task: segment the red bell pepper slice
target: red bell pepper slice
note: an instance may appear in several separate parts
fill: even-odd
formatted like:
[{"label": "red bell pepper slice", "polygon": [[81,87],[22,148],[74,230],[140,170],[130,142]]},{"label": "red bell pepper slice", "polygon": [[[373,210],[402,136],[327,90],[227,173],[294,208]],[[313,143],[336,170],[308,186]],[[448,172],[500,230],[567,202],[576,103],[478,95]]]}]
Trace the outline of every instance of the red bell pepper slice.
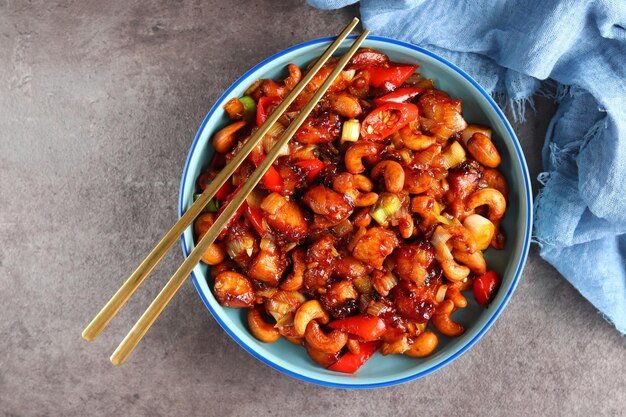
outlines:
[{"label": "red bell pepper slice", "polygon": [[373,101],[375,104],[380,105],[391,102],[399,103],[403,103],[407,101],[420,94],[425,89],[409,87],[404,87],[406,88],[401,88],[389,94],[379,97],[375,98]]},{"label": "red bell pepper slice", "polygon": [[223,201],[228,198],[229,195],[233,192],[235,188],[230,180],[229,180],[223,184],[217,191],[215,194],[215,198],[219,201]]},{"label": "red bell pepper slice", "polygon": [[265,188],[271,191],[280,193],[284,188],[284,182],[282,178],[276,169],[271,165],[263,177],[262,182]]},{"label": "red bell pepper slice", "polygon": [[484,305],[488,303],[491,299],[500,283],[500,279],[494,271],[491,270],[476,278],[473,283],[473,293],[476,300],[478,304]]},{"label": "red bell pepper slice", "polygon": [[267,232],[263,225],[263,215],[260,209],[247,205],[245,210],[245,214],[248,219],[260,236],[264,236]]},{"label": "red bell pepper slice", "polygon": [[386,326],[383,320],[376,316],[364,314],[349,317],[331,322],[328,326],[334,329],[338,329],[357,336],[363,341],[368,342],[379,338],[387,331]]},{"label": "red bell pepper slice", "polygon": [[328,367],[327,369],[334,371],[352,374],[356,372],[365,362],[371,358],[381,344],[381,341],[374,341],[372,342],[360,343],[360,351],[358,355],[348,351],[336,362]]},{"label": "red bell pepper slice", "polygon": [[361,125],[361,135],[364,139],[375,140],[382,140],[418,118],[419,114],[417,106],[411,103],[392,103],[384,104],[376,108],[366,116]]},{"label": "red bell pepper slice", "polygon": [[275,109],[282,100],[280,97],[270,97],[264,96],[259,99],[257,104],[256,123],[257,126],[261,126],[267,118]]},{"label": "red bell pepper slice", "polygon": [[[242,216],[246,209],[248,203],[244,202],[237,210],[234,215],[226,224],[217,239],[221,239],[225,237],[227,233],[229,228],[231,228],[238,219]],[[235,189],[226,199],[223,205],[219,209],[216,217],[219,217],[228,205],[234,198],[243,186],[243,182],[235,188]]]},{"label": "red bell pepper slice", "polygon": [[[284,188],[284,182],[282,178],[274,166],[270,166],[266,172],[262,179],[262,183],[265,188],[271,191],[278,192],[280,193]],[[252,152],[249,157],[252,156],[251,159],[255,166],[258,167],[265,158],[265,155],[261,154],[256,154],[253,156]]]},{"label": "red bell pepper slice", "polygon": [[403,84],[415,71],[419,67],[416,65],[397,65],[399,66],[381,67],[372,67],[368,68],[370,78],[369,82],[372,87],[384,87],[386,83],[390,83],[397,88]]},{"label": "red bell pepper slice", "polygon": [[295,166],[301,169],[306,175],[306,181],[310,182],[314,181],[318,174],[324,169],[325,165],[320,159],[314,158],[314,159],[299,161],[294,163],[294,167]]}]

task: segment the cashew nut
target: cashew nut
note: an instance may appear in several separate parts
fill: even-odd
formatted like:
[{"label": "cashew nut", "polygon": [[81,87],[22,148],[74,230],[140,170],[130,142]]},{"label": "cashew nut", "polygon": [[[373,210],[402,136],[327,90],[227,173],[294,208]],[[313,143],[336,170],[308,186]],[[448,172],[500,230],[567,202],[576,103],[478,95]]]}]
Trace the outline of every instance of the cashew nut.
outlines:
[{"label": "cashew nut", "polygon": [[410,349],[409,338],[408,334],[404,334],[401,338],[391,342],[384,342],[381,346],[380,353],[385,356],[392,354],[401,354],[405,352]]},{"label": "cashew nut", "polygon": [[296,335],[295,330],[293,326],[283,326],[278,328],[280,334],[288,341],[293,344],[298,345],[302,345],[304,340],[304,338]]},{"label": "cashew nut", "polygon": [[446,227],[447,232],[451,234],[453,238],[451,243],[454,248],[460,251],[464,251],[470,253],[474,253],[478,247],[476,241],[471,233],[463,226],[459,224],[454,224]]},{"label": "cashew nut", "polygon": [[313,320],[308,323],[304,336],[307,343],[311,345],[313,348],[326,353],[332,353],[339,352],[346,344],[348,340],[348,334],[340,330],[333,330],[330,334],[325,334],[321,329],[317,321]]},{"label": "cashew nut", "polygon": [[[216,265],[222,262],[226,257],[226,251],[223,244],[214,242],[209,246],[203,254],[201,260],[205,263],[209,265]],[[200,235],[198,239],[199,242],[204,235]]]},{"label": "cashew nut", "polygon": [[452,320],[451,315],[454,312],[455,308],[454,302],[450,300],[444,300],[437,308],[431,320],[435,329],[445,336],[454,337],[461,335],[464,331],[464,327]]},{"label": "cashew nut", "polygon": [[459,291],[463,292],[472,289],[473,285],[473,279],[469,278],[464,279],[464,280],[452,283],[449,284],[448,287],[454,287],[458,289]]},{"label": "cashew nut", "polygon": [[371,192],[373,185],[372,181],[367,177],[363,175],[357,174],[356,175],[345,172],[336,176],[333,182],[333,189],[338,192],[343,193],[346,197],[352,201],[355,206],[360,207],[366,207],[374,204],[378,199],[378,194]]},{"label": "cashew nut", "polygon": [[506,200],[508,200],[509,193],[509,189],[508,184],[505,178],[501,172],[496,169],[491,168],[487,168],[483,170],[483,174],[482,181],[490,188],[494,188],[502,193]]},{"label": "cashew nut", "polygon": [[403,190],[405,181],[405,175],[404,170],[398,162],[389,160],[384,160],[375,165],[371,172],[372,179],[375,179],[383,175],[384,178],[386,190],[393,193],[398,193]]},{"label": "cashew nut", "polygon": [[483,188],[473,193],[466,202],[467,208],[471,210],[483,205],[487,205],[489,208],[489,214],[488,216],[489,220],[497,226],[504,214],[506,209],[506,200],[501,192],[493,188]]},{"label": "cashew nut", "polygon": [[215,213],[203,213],[195,220],[194,225],[194,230],[195,234],[200,241],[200,237],[204,235],[210,228],[213,224],[215,219]]},{"label": "cashew nut", "polygon": [[413,218],[407,210],[403,214],[398,216],[398,224],[399,230],[401,237],[405,239],[409,239],[413,235],[414,229],[414,222]]},{"label": "cashew nut", "polygon": [[471,155],[481,164],[490,168],[496,168],[501,162],[501,157],[492,141],[484,134],[478,132],[473,134],[471,138],[467,142],[467,148]]},{"label": "cashew nut", "polygon": [[477,132],[482,134],[486,136],[491,140],[492,131],[490,128],[483,126],[475,124],[469,124],[461,133],[461,138],[464,143],[467,144],[468,140]]},{"label": "cashew nut", "polygon": [[426,357],[432,354],[436,348],[438,344],[438,338],[434,332],[426,331],[413,338],[413,343],[410,347],[404,354],[411,357],[420,358]]},{"label": "cashew nut", "polygon": [[236,272],[230,271],[225,271],[216,276],[214,286],[214,291],[216,298],[221,305],[236,308],[251,308],[255,300],[254,288],[250,280],[245,276]]},{"label": "cashew nut", "polygon": [[360,353],[360,345],[359,341],[355,339],[349,338],[347,343],[347,347],[350,352],[355,355],[359,355]]},{"label": "cashew nut", "polygon": [[213,144],[215,151],[221,153],[225,153],[231,150],[235,143],[236,139],[236,132],[238,131],[246,125],[246,121],[238,121],[227,126],[218,131],[213,137]]},{"label": "cashew nut", "polygon": [[289,76],[283,80],[286,87],[290,90],[294,88],[300,80],[302,76],[301,69],[296,65],[292,63],[288,65]]},{"label": "cashew nut", "polygon": [[486,263],[483,254],[480,250],[476,250],[475,252],[471,253],[455,249],[452,252],[454,259],[470,268],[470,270],[476,274],[480,275],[486,273]]},{"label": "cashew nut", "polygon": [[272,343],[277,341],[280,337],[280,333],[278,329],[274,327],[274,325],[266,322],[263,318],[263,314],[260,307],[256,307],[247,311],[248,313],[247,317],[250,330],[255,337],[259,340],[266,343]]},{"label": "cashew nut", "polygon": [[453,286],[449,286],[446,292],[445,299],[451,300],[456,308],[463,308],[467,307],[468,302],[464,295],[460,291],[457,287]]},{"label": "cashew nut", "polygon": [[312,320],[319,319],[324,324],[329,321],[329,315],[322,307],[318,300],[309,300],[302,304],[296,311],[294,319],[294,329],[297,336],[304,336],[308,325]]},{"label": "cashew nut", "polygon": [[366,141],[357,141],[346,150],[344,161],[347,169],[350,173],[357,174],[364,172],[366,168],[363,163],[363,158],[369,157],[370,158],[374,158],[378,157],[383,148],[382,144]]},{"label": "cashew nut", "polygon": [[425,149],[436,143],[436,139],[435,137],[422,134],[417,128],[413,128],[413,123],[411,123],[404,127],[398,132],[401,140],[402,146],[411,150],[416,151],[420,151]]},{"label": "cashew nut", "polygon": [[454,258],[447,245],[448,240],[452,239],[452,234],[449,233],[446,228],[440,225],[435,230],[431,238],[431,242],[435,250],[435,255],[442,268],[444,275],[450,280],[454,282],[462,280],[468,276],[470,271],[468,267],[460,265],[455,262]]}]

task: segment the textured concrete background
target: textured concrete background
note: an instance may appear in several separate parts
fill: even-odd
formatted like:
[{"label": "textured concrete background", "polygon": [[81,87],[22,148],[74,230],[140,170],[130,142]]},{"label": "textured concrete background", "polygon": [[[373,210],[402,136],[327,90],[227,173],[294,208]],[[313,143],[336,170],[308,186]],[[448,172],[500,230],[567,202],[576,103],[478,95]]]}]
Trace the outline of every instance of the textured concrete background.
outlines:
[{"label": "textured concrete background", "polygon": [[[191,282],[187,282],[124,367],[112,367],[107,358],[182,259],[178,245],[96,343],[88,344],[80,338],[81,330],[176,218],[176,204],[181,171],[194,134],[213,101],[246,69],[269,55],[298,42],[336,33],[358,10],[318,11],[298,2],[247,1],[13,1],[0,1],[0,343],[0,416],[127,416],[390,415],[625,415],[626,343],[564,279],[532,250],[518,290],[499,320],[477,345],[449,366],[423,379],[393,388],[362,392],[325,389],[291,379],[255,360],[228,338],[205,309]],[[538,152],[553,105],[540,100],[537,116],[516,127],[534,176],[540,171]]]}]

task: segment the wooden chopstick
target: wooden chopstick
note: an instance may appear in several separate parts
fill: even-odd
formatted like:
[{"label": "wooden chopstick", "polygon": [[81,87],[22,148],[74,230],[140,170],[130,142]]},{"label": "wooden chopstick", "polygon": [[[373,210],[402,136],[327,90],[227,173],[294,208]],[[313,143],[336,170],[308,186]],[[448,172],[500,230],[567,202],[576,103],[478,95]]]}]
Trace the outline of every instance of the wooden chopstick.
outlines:
[{"label": "wooden chopstick", "polygon": [[360,46],[369,33],[366,28],[348,50],[340,59],[328,77],[301,111],[297,118],[292,121],[276,144],[272,148],[256,170],[250,176],[239,191],[210,228],[151,304],[114,352],[110,359],[113,364],[120,365],[127,359],[144,335],[172,298],[200,260],[203,254],[216,239],[224,227],[244,201],[276,159],[281,149],[291,138],[302,124]]},{"label": "wooden chopstick", "polygon": [[92,341],[97,337],[132,295],[186,229],[201,212],[222,185],[226,182],[254,148],[285,111],[337,49],[359,22],[359,18],[354,18],[343,30],[336,39],[324,52],[307,73],[275,110],[244,145],[233,159],[218,174],[201,195],[171,228],[156,246],[118,290],[84,330],[81,336],[88,341]]}]

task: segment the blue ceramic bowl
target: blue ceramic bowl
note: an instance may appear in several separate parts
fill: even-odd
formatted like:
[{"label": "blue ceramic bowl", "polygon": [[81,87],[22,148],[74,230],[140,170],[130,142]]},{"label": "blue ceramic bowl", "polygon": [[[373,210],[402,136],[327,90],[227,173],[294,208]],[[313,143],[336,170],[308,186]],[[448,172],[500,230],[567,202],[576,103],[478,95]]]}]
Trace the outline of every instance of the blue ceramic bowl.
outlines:
[{"label": "blue ceramic bowl", "polygon": [[[468,122],[489,125],[493,130],[493,140],[502,155],[501,169],[511,189],[509,205],[502,224],[507,237],[506,247],[503,251],[487,250],[485,256],[490,268],[496,270],[502,278],[502,284],[489,308],[474,304],[473,297],[469,296],[470,306],[455,313],[454,318],[467,328],[462,336],[455,338],[440,337],[440,342],[434,354],[424,359],[417,359],[399,355],[383,357],[378,353],[354,375],[335,373],[322,368],[311,360],[303,347],[294,345],[281,338],[276,344],[261,343],[251,335],[247,328],[246,312],[239,309],[225,308],[218,304],[207,281],[208,269],[206,265],[198,265],[193,272],[193,281],[204,302],[216,320],[231,337],[252,355],[275,369],[302,380],[325,386],[347,388],[370,388],[394,385],[424,376],[453,361],[479,340],[501,313],[516,287],[526,259],[530,241],[532,218],[532,198],[528,171],[520,145],[509,123],[494,101],[473,79],[453,64],[426,50],[410,44],[386,38],[370,36],[362,46],[386,52],[393,61],[420,64],[420,73],[435,80],[438,88],[463,101],[463,115]],[[331,42],[333,38],[322,38],[291,47],[267,59],[254,67],[237,80],[215,103],[201,125],[191,147],[182,176],[179,209],[179,216],[191,205],[196,179],[208,162],[213,152],[210,142],[211,135],[229,121],[221,106],[231,98],[240,96],[251,83],[259,78],[284,78],[286,65],[292,62],[302,67],[320,55]],[[187,257],[194,244],[191,226],[182,235],[183,252]],[[338,52],[347,50],[347,46]]]}]

